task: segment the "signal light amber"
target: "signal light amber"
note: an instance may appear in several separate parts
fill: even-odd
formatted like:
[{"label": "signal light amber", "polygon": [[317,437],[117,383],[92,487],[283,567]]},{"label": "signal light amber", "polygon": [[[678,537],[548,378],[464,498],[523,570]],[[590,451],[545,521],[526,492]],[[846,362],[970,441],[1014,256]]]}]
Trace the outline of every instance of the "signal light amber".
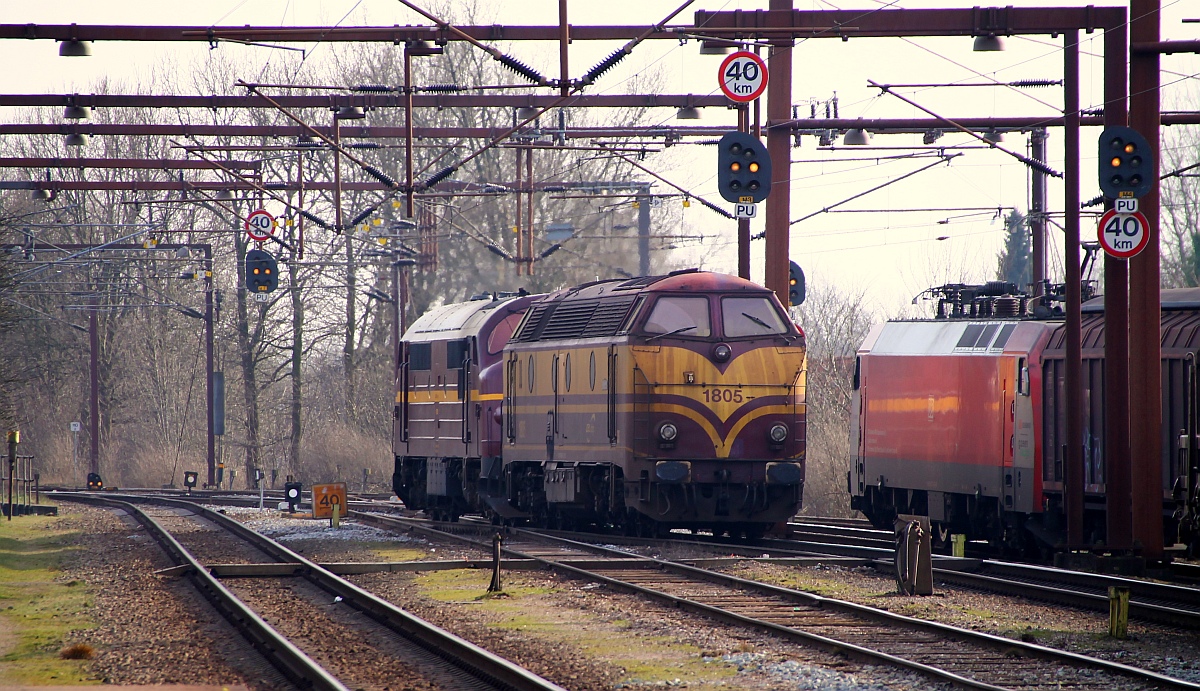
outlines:
[{"label": "signal light amber", "polygon": [[1133,143],[1126,143],[1124,146],[1124,153],[1135,153],[1137,146]]},{"label": "signal light amber", "polygon": [[256,275],[260,273],[260,269],[256,267],[253,269],[253,273]]},{"label": "signal light amber", "polygon": [[735,161],[730,164],[730,170],[734,172],[739,172],[741,168],[741,164]]},{"label": "signal light amber", "polygon": [[1120,167],[1122,161],[1120,157],[1113,157],[1109,164],[1113,167]]},{"label": "signal light amber", "polygon": [[759,170],[759,162],[755,161],[749,164],[748,168],[751,173],[757,173]]},{"label": "signal light amber", "polygon": [[272,271],[268,268],[267,268],[263,270],[265,271],[264,272],[269,275],[271,272]]}]

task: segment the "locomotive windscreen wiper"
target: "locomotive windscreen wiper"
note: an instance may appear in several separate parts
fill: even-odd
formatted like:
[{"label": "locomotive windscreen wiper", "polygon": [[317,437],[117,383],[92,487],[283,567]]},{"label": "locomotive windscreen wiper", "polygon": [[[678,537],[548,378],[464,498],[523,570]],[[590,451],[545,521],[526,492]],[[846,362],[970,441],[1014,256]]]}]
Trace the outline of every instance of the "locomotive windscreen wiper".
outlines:
[{"label": "locomotive windscreen wiper", "polygon": [[762,320],[748,313],[742,312],[742,316],[743,316],[766,329],[771,329],[772,327],[768,324]]},{"label": "locomotive windscreen wiper", "polygon": [[698,328],[694,325],[689,326],[681,327],[671,331],[659,334],[656,334],[647,338],[647,342],[660,338],[674,335]]}]

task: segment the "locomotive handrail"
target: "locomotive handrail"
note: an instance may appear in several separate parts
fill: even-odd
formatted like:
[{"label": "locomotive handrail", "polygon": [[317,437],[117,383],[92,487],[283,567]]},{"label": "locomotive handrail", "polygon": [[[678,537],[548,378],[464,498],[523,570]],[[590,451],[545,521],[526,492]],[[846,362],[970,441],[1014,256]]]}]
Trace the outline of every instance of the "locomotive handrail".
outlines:
[{"label": "locomotive handrail", "polygon": [[409,398],[410,394],[409,377],[409,365],[410,365],[408,344],[403,342],[402,349],[402,360],[399,367],[401,382],[401,398],[399,415],[401,428],[400,441],[407,442],[409,438]]},{"label": "locomotive handrail", "polygon": [[471,443],[471,437],[469,423],[469,418],[471,385],[470,376],[472,362],[469,349],[463,360],[460,372],[460,379],[459,386],[462,391],[462,405],[461,440],[464,445]]},{"label": "locomotive handrail", "polygon": [[608,376],[607,409],[608,436],[610,445],[616,445],[617,441],[616,388],[616,373],[617,369],[616,365],[617,355],[615,345],[608,345]]}]

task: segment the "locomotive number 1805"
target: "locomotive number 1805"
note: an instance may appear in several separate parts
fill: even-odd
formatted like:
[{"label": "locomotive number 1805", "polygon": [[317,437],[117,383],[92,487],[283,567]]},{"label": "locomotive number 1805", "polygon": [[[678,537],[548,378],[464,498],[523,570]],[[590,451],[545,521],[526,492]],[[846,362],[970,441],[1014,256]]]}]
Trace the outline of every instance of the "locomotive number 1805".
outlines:
[{"label": "locomotive number 1805", "polygon": [[742,403],[744,399],[742,391],[738,389],[717,387],[704,389],[703,395],[706,403],[718,403],[722,402],[731,403]]}]

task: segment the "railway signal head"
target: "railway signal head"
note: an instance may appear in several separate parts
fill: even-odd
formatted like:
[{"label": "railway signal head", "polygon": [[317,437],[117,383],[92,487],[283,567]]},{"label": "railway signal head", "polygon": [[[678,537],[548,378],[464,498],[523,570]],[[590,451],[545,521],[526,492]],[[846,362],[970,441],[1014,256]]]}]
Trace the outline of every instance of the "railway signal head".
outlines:
[{"label": "railway signal head", "polygon": [[278,287],[278,262],[272,255],[262,250],[254,249],[248,251],[246,255],[246,286],[251,293],[272,292]]},{"label": "railway signal head", "polygon": [[301,500],[301,496],[302,484],[298,482],[287,482],[284,487],[285,489],[285,499],[289,507],[289,513],[296,513],[299,504]]},{"label": "railway signal head", "polygon": [[802,304],[805,299],[805,276],[800,266],[795,261],[789,261],[789,287],[788,292],[789,306],[796,306]]},{"label": "railway signal head", "polygon": [[721,195],[726,201],[737,203],[757,203],[762,201],[769,195],[771,184],[771,162],[766,148],[758,138],[746,133],[736,131],[725,134],[718,144],[718,188]]},{"label": "railway signal head", "polygon": [[184,478],[184,484],[187,489],[189,496],[192,490],[196,487],[198,479],[198,473],[195,471],[185,471]]},{"label": "railway signal head", "polygon": [[1127,198],[1139,198],[1149,192],[1156,175],[1156,170],[1152,152],[1146,139],[1134,129],[1122,126],[1111,126],[1104,129],[1098,140],[1099,183],[1104,196],[1112,199]]}]

